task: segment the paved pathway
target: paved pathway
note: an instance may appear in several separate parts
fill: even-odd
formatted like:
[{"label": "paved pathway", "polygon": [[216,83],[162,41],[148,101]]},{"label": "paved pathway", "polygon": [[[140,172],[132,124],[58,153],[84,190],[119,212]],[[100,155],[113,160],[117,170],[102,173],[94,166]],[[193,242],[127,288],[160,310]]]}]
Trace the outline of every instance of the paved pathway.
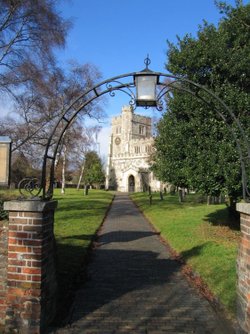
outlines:
[{"label": "paved pathway", "polygon": [[170,255],[165,247],[160,241],[158,236],[152,229],[150,225],[128,197],[124,194],[117,194],[103,226],[98,240],[99,246],[94,252],[88,271],[88,280],[77,293],[73,308],[71,319],[71,325],[66,328],[58,330],[55,333],[104,334],[143,334],[178,333],[215,334],[234,333],[225,321],[214,313],[208,302],[198,295],[196,291],[190,287],[180,272],[180,265],[175,261],[170,259]]}]

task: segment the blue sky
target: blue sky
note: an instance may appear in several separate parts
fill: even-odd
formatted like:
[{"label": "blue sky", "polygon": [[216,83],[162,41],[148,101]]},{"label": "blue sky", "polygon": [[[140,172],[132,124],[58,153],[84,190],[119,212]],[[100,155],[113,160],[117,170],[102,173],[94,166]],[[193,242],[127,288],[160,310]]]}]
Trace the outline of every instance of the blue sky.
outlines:
[{"label": "blue sky", "polygon": [[[72,18],[73,26],[70,31],[67,40],[67,45],[65,49],[57,53],[61,66],[67,66],[68,59],[76,59],[80,64],[90,62],[97,66],[105,79],[128,72],[141,71],[144,67],[144,59],[148,53],[151,61],[150,69],[157,71],[165,72],[165,68],[167,45],[166,40],[177,42],[176,35],[183,37],[187,32],[195,36],[199,25],[205,20],[216,25],[222,17],[215,5],[213,0],[67,0],[61,2],[59,9],[65,18]],[[113,98],[109,98],[105,110],[108,116],[104,123],[99,139],[102,155],[106,155],[110,118],[115,114],[119,114],[122,106],[128,103],[128,98],[119,94]],[[234,5],[235,0],[227,0],[227,3]],[[244,5],[250,1],[245,0]]]}]

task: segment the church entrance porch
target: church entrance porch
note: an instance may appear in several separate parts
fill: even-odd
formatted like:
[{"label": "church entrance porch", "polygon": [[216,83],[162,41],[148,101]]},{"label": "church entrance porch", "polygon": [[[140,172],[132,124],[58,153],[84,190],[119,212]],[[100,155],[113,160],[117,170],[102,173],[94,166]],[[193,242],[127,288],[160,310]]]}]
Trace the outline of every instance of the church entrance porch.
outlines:
[{"label": "church entrance porch", "polygon": [[130,192],[134,192],[135,190],[135,179],[133,175],[130,175],[128,179],[128,191]]}]

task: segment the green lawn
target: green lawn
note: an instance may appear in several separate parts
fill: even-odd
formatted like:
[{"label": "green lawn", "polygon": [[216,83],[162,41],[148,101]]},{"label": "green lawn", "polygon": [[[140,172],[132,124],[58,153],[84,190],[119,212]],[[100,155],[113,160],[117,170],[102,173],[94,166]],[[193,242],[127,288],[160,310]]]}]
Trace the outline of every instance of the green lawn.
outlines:
[{"label": "green lawn", "polygon": [[132,194],[132,198],[150,221],[161,233],[162,237],[167,240],[171,247],[183,256],[186,261],[202,278],[211,290],[225,306],[229,313],[235,314],[236,288],[236,264],[237,250],[240,232],[224,225],[229,221],[226,208],[224,204],[208,206],[197,202],[197,197],[193,195],[188,196],[186,203],[179,203],[177,196],[173,196],[169,195],[165,196],[163,201],[160,201],[159,194],[153,194],[153,203],[150,207],[147,194],[140,193]]}]

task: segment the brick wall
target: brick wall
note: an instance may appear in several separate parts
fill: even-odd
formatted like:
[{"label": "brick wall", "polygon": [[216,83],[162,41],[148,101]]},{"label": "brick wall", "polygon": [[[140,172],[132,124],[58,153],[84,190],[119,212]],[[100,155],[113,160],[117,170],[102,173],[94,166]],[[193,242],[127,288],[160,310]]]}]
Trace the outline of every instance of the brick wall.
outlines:
[{"label": "brick wall", "polygon": [[13,201],[5,203],[4,209],[9,211],[8,257],[7,274],[7,298],[6,319],[5,328],[7,332],[14,331],[18,333],[33,334],[45,332],[47,326],[52,319],[55,313],[56,289],[54,236],[53,232],[54,212],[57,202],[53,201],[49,202],[43,202],[42,201]]},{"label": "brick wall", "polygon": [[237,203],[237,209],[240,213],[241,221],[241,234],[242,232],[237,262],[237,271],[238,275],[237,290],[237,316],[239,325],[241,329],[240,333],[250,333],[250,203]]},{"label": "brick wall", "polygon": [[6,309],[6,299],[7,279],[7,248],[8,242],[7,244],[8,234],[8,222],[4,221],[0,221],[0,334],[1,332],[2,328],[5,323]]}]

